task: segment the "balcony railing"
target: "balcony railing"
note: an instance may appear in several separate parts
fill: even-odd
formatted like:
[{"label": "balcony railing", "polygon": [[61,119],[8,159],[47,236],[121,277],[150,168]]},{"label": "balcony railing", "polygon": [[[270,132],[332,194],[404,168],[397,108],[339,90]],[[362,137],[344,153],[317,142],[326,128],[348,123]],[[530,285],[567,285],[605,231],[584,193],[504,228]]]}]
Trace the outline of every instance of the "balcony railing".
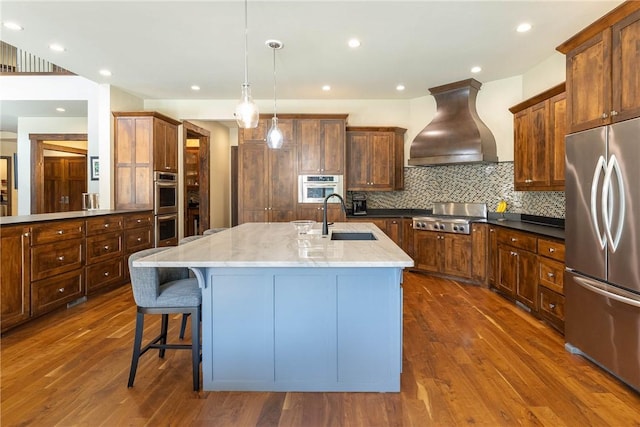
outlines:
[{"label": "balcony railing", "polygon": [[61,67],[2,41],[0,41],[0,74],[46,74],[73,75],[73,73]]}]

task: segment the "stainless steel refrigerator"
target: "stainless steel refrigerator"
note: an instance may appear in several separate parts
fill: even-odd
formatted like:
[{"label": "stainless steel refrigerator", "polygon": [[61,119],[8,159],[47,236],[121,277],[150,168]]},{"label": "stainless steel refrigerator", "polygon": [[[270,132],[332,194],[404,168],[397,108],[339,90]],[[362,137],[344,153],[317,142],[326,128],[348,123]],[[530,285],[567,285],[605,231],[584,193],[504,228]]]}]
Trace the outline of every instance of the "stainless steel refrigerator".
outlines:
[{"label": "stainless steel refrigerator", "polygon": [[565,230],[566,243],[565,302],[565,337],[567,350],[585,356],[640,392],[640,118],[566,136],[566,207]]}]

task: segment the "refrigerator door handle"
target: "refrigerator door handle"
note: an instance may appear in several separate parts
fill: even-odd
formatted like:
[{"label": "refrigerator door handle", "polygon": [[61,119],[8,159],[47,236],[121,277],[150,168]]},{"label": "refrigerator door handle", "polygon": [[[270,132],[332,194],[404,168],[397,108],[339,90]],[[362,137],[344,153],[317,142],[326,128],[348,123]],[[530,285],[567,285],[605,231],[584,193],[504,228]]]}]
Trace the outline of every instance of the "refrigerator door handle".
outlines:
[{"label": "refrigerator door handle", "polygon": [[[625,202],[624,183],[620,166],[614,153],[610,158],[603,183],[602,200],[602,207],[603,221],[605,224],[605,232],[610,245],[610,250],[615,253],[620,241],[622,235],[623,223],[625,212]],[[616,234],[614,238],[611,228],[612,224],[613,206],[612,184],[611,179],[615,170],[618,187],[618,217]]]},{"label": "refrigerator door handle", "polygon": [[632,299],[616,293],[611,292],[598,286],[593,282],[587,279],[582,277],[574,276],[573,278],[576,283],[581,286],[590,291],[594,292],[603,296],[617,301],[625,304],[640,308],[640,300]]},{"label": "refrigerator door handle", "polygon": [[594,171],[591,188],[591,221],[600,242],[601,249],[604,249],[606,244],[606,237],[605,233],[600,231],[597,214],[598,208],[597,199],[600,177],[603,173],[606,177],[606,161],[603,156],[599,156]]}]

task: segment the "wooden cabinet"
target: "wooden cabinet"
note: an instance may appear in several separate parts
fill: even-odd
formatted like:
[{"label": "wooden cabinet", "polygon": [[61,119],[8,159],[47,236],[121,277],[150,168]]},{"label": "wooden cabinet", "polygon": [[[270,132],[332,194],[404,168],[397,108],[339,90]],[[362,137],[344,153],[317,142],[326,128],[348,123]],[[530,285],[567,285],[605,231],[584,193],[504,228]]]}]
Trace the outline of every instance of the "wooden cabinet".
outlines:
[{"label": "wooden cabinet", "polygon": [[555,328],[562,332],[564,331],[564,260],[565,247],[564,242],[556,240],[544,238],[538,238],[538,257],[539,311],[540,317]]},{"label": "wooden cabinet", "polygon": [[509,296],[513,297],[533,311],[537,311],[537,283],[537,259],[536,254],[537,238],[533,235],[504,228],[499,228],[498,233],[498,267],[497,288]]},{"label": "wooden cabinet", "polygon": [[637,70],[640,65],[640,54],[636,46],[640,43],[640,4],[636,2],[625,2],[615,9],[561,45],[556,49],[566,55],[567,103],[567,120],[568,132],[571,133],[640,116],[640,81],[637,77]]},{"label": "wooden cabinet", "polygon": [[180,122],[156,112],[113,112],[115,119],[115,203],[116,209],[153,209],[154,191],[153,174],[155,170],[177,173],[177,152],[178,148],[177,133],[177,127]]},{"label": "wooden cabinet", "polygon": [[29,320],[30,314],[30,228],[18,225],[2,227],[0,231],[0,275],[0,318],[1,332]]},{"label": "wooden cabinet", "polygon": [[408,254],[413,260],[414,256],[414,237],[413,222],[412,218],[402,218],[402,244],[401,246],[404,252]]},{"label": "wooden cabinet", "polygon": [[488,282],[490,286],[495,287],[497,286],[498,268],[498,254],[497,231],[497,227],[493,225],[488,225]]},{"label": "wooden cabinet", "polygon": [[122,283],[124,276],[124,271],[122,258],[123,252],[123,217],[119,215],[114,215],[88,219],[86,223],[86,293],[90,294],[100,289]]},{"label": "wooden cabinet", "polygon": [[155,117],[153,118],[153,136],[154,170],[157,171],[178,173],[178,147],[177,124]]},{"label": "wooden cabinet", "polygon": [[261,140],[246,140],[240,137],[239,154],[240,163],[238,187],[239,201],[239,222],[284,222],[294,220],[296,211],[297,197],[296,147],[293,140],[286,135],[293,135],[293,122],[289,120],[280,120],[279,124],[285,135],[285,141],[281,149],[271,149]]},{"label": "wooden cabinet", "polygon": [[128,280],[130,276],[129,274],[128,259],[130,255],[136,252],[153,247],[153,214],[151,210],[147,212],[131,213],[123,215],[124,232],[123,230],[123,239],[124,253],[123,257],[124,281]]},{"label": "wooden cabinet", "polygon": [[69,211],[78,211],[82,209],[82,193],[86,192],[87,184],[87,161],[85,156],[78,157],[44,157],[44,189],[43,193],[44,197],[44,210],[40,213],[66,212]]},{"label": "wooden cabinet", "polygon": [[471,235],[442,233],[427,231],[414,232],[414,252],[416,267],[420,270],[468,279],[471,278],[471,260],[472,242]]},{"label": "wooden cabinet", "polygon": [[471,278],[476,282],[482,284],[486,284],[487,280],[488,250],[488,228],[487,224],[473,223],[471,226],[471,234],[472,248],[471,253],[472,257],[471,272]]},{"label": "wooden cabinet", "polygon": [[[322,204],[310,204],[298,204],[297,211],[297,219],[304,219],[313,220],[317,222],[322,222],[324,209]],[[345,222],[345,216],[344,212],[339,204],[328,204],[327,221],[330,222]]]},{"label": "wooden cabinet", "polygon": [[517,191],[537,190],[552,191],[564,191],[564,138],[566,131],[566,113],[565,84],[563,83],[509,109],[514,115],[514,186]]},{"label": "wooden cabinet", "polygon": [[390,191],[403,189],[404,183],[403,177],[404,157],[404,134],[407,130],[400,128],[348,127],[347,132],[347,190],[352,191]]},{"label": "wooden cabinet", "polygon": [[298,143],[298,174],[314,174],[343,175],[345,170],[345,138],[346,116],[335,115],[324,118],[308,118],[295,120],[296,136]]},{"label": "wooden cabinet", "polygon": [[40,224],[36,224],[31,227],[32,231],[30,260],[31,290],[31,313],[34,317],[62,306],[84,295],[85,279],[85,220],[71,220]]}]

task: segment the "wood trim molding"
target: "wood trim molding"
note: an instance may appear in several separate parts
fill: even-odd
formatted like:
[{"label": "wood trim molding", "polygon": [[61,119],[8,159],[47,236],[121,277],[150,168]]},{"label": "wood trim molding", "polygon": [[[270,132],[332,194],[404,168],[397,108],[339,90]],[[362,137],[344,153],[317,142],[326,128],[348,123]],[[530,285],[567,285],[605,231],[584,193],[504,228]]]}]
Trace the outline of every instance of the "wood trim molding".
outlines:
[{"label": "wood trim molding", "polygon": [[154,117],[162,120],[174,125],[178,126],[182,124],[182,122],[160,113],[155,111],[139,111],[135,112],[112,112],[113,117],[127,116],[150,117]]},{"label": "wood trim molding", "polygon": [[565,90],[566,84],[564,83],[559,84],[526,100],[509,108],[509,111],[514,114],[540,102],[566,91]]}]

